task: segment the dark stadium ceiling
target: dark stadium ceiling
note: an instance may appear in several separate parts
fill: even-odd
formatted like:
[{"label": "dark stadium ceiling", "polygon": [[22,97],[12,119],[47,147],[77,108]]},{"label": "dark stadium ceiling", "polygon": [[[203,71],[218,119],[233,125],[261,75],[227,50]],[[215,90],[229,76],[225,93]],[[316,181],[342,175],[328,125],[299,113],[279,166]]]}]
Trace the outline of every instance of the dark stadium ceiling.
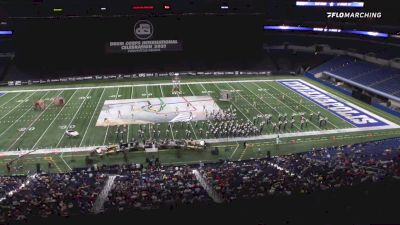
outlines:
[{"label": "dark stadium ceiling", "polygon": [[[164,1],[146,0],[2,0],[0,3],[0,17],[3,21],[7,18],[53,17],[78,16],[106,16],[127,15],[131,16],[148,14],[155,15],[179,15],[202,14],[208,15],[217,14],[261,14],[268,20],[280,20],[281,23],[296,22],[296,23],[309,22],[347,24],[356,24],[372,26],[376,25],[381,26],[400,26],[400,14],[397,13],[394,6],[398,5],[398,0],[387,0],[383,1],[371,0],[356,0],[365,4],[362,8],[326,7],[304,7],[296,6],[296,0],[168,0]],[[378,12],[382,14],[381,18],[374,19],[336,18],[327,18],[327,12]],[[353,2],[349,0],[329,0],[339,2]]]}]

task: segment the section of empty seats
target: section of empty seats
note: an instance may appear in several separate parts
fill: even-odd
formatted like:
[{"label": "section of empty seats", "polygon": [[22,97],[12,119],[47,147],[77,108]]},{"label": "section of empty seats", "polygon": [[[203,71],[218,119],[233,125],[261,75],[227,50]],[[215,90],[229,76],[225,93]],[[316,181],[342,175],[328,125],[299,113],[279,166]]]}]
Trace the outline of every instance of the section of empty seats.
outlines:
[{"label": "section of empty seats", "polygon": [[310,69],[310,73],[315,74],[324,72],[328,72],[336,76],[345,80],[350,80],[357,83],[394,96],[400,96],[400,70],[386,67],[378,65],[371,63],[347,56],[338,56],[319,66],[311,70]]}]

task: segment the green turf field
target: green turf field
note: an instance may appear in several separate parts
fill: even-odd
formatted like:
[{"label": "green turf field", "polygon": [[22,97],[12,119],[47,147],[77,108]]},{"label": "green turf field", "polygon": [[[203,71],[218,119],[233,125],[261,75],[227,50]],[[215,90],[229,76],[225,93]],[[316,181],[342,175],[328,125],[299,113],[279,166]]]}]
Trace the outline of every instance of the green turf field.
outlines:
[{"label": "green turf field", "polygon": [[[139,139],[138,134],[139,124],[129,124],[125,133],[121,136],[116,136],[117,126],[95,126],[105,100],[156,98],[175,97],[169,80],[152,80],[152,83],[125,81],[109,83],[99,82],[66,85],[42,86],[4,88],[0,93],[7,93],[0,98],[0,151],[5,152],[20,149],[25,150],[78,148],[82,147],[106,145],[118,143],[122,137],[127,142],[133,138]],[[252,121],[259,114],[272,114],[275,121],[278,114],[286,114],[290,117],[294,113],[304,112],[306,115],[320,111],[322,115],[328,117],[328,124],[322,128],[317,120],[311,120],[307,127],[301,129],[299,123],[284,133],[301,134],[294,137],[282,138],[280,145],[276,144],[275,138],[250,141],[251,145],[245,149],[240,140],[223,140],[212,145],[220,147],[220,156],[211,155],[209,151],[201,152],[178,152],[174,150],[166,150],[159,153],[160,160],[164,163],[183,163],[203,161],[215,161],[219,159],[242,159],[265,156],[268,150],[275,154],[283,154],[310,149],[314,147],[352,143],[376,139],[399,136],[399,129],[382,130],[347,133],[300,136],[304,132],[318,132],[353,128],[354,126],[278,83],[268,77],[247,78],[237,79],[213,79],[209,77],[201,79],[183,79],[181,87],[182,91],[181,96],[201,96],[210,95],[221,109],[232,107],[237,110],[239,118]],[[31,154],[19,159],[18,156],[0,157],[0,173],[4,173],[5,163],[13,160],[17,161],[13,164],[14,173],[23,173],[33,169],[36,162],[46,166],[48,162],[52,162],[55,166],[48,170],[56,172],[67,171],[74,167],[81,167],[86,165],[84,159],[89,153],[82,152],[73,154],[58,154],[39,155]],[[399,124],[398,118],[391,116],[349,97],[323,87],[331,93],[362,107],[394,123]],[[162,131],[169,129],[168,123],[160,123],[161,138],[167,138],[183,139],[186,126],[174,125],[174,130],[168,135]],[[222,102],[218,100],[221,90],[239,90],[235,96],[235,102]],[[96,163],[123,163],[122,156],[117,155],[95,160]],[[195,122],[191,122],[190,127],[193,139],[208,139],[204,133],[200,134],[199,129]],[[143,152],[132,152],[128,154],[129,162],[144,162],[146,157]],[[33,102],[42,98],[46,104],[45,110],[33,110]],[[63,107],[53,105],[51,99],[57,96],[65,97],[66,103]],[[72,138],[65,135],[66,129],[74,129],[81,134],[77,137]],[[150,125],[146,125],[145,139],[153,138]],[[263,132],[263,136],[277,133],[269,125]],[[308,82],[320,86],[307,79],[302,78]]]}]

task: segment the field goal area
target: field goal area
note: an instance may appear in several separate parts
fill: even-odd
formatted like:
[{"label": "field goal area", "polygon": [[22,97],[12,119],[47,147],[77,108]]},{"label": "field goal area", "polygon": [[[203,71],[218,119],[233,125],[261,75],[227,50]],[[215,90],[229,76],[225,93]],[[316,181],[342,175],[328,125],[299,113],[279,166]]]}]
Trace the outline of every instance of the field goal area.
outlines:
[{"label": "field goal area", "polygon": [[220,109],[211,96],[183,96],[181,97],[171,97],[149,98],[132,99],[110,100],[106,100],[103,106],[97,121],[96,126],[109,126],[131,124],[145,124],[154,123],[177,122],[192,121],[207,120],[206,114],[215,111],[219,111]]}]

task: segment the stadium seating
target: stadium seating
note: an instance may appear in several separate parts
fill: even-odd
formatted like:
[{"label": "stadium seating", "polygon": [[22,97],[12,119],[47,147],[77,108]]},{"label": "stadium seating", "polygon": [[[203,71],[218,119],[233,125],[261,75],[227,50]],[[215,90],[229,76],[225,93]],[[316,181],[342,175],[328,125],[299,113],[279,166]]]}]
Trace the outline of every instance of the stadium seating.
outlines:
[{"label": "stadium seating", "polygon": [[[240,199],[253,199],[261,197],[310,193],[323,190],[352,186],[363,183],[377,182],[385,180],[400,179],[400,138],[391,139],[344,146],[316,149],[308,152],[268,158],[234,162],[228,161],[213,164],[186,166],[167,166],[143,168],[135,164],[127,165],[104,166],[96,170],[90,169],[80,169],[66,174],[40,174],[13,195],[0,202],[0,224],[8,221],[23,220],[35,216],[46,217],[57,215],[66,216],[91,213],[91,210],[109,175],[118,174],[113,187],[108,194],[108,199],[103,207],[109,212],[130,209],[152,209],[190,204],[212,203],[211,198],[193,174],[192,170],[197,169],[204,178],[207,184],[224,200],[228,202]],[[1,184],[0,189],[2,195],[24,183],[27,177],[0,177]]]},{"label": "stadium seating", "polygon": [[347,56],[339,56],[309,71],[310,73],[315,74],[323,72],[328,72],[345,79],[353,81],[360,84],[371,88],[388,94],[394,96],[400,97],[400,93],[399,89],[400,85],[400,70],[396,69],[389,68],[377,65],[360,60]]}]

